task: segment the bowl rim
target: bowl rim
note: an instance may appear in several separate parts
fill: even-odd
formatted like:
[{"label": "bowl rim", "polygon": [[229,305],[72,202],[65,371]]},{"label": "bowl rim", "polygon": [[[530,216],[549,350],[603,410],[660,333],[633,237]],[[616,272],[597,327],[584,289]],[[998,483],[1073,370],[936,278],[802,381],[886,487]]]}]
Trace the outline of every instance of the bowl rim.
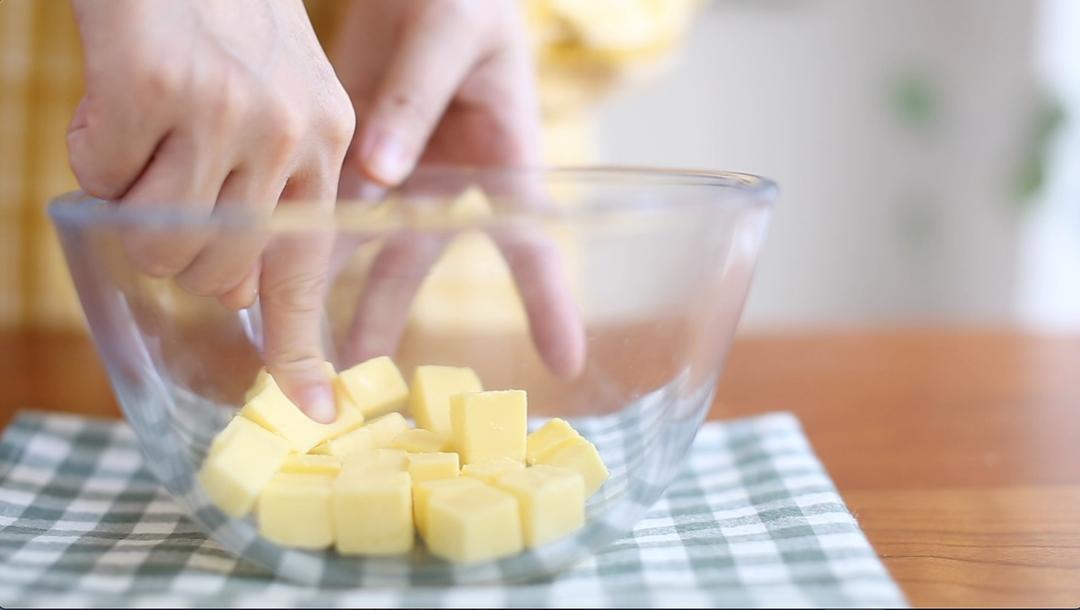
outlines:
[{"label": "bowl rim", "polygon": [[[702,187],[739,192],[740,198],[693,198],[673,206],[671,201],[656,198],[621,201],[615,206],[503,206],[496,217],[460,218],[428,211],[423,215],[395,212],[388,204],[404,198],[395,196],[396,189],[385,190],[388,196],[375,200],[344,197],[337,197],[333,212],[328,214],[325,207],[307,206],[292,209],[285,221],[275,225],[283,206],[277,206],[273,219],[217,205],[211,213],[175,206],[151,205],[135,208],[89,195],[82,191],[65,192],[49,201],[48,212],[54,223],[64,226],[104,226],[111,225],[165,227],[223,227],[295,230],[302,227],[347,226],[354,224],[367,230],[414,228],[464,228],[527,221],[557,221],[563,223],[637,213],[666,216],[682,210],[719,207],[750,208],[772,208],[780,191],[773,180],[759,175],[736,171],[666,168],[650,166],[613,165],[572,165],[541,167],[485,167],[428,165],[418,167],[407,181],[451,179],[462,186],[501,180],[539,180],[546,183],[592,184],[607,183],[613,185],[639,183],[657,188],[674,187]],[[357,207],[368,214],[344,213],[350,203],[363,204]],[[499,196],[488,193],[490,201],[499,202]]]}]

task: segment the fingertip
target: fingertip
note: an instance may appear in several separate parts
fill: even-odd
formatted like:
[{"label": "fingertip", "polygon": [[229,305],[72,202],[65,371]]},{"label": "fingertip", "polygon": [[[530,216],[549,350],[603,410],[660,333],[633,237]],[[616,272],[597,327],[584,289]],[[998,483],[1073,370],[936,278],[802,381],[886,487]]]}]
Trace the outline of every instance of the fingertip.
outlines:
[{"label": "fingertip", "polygon": [[360,157],[361,168],[364,173],[384,186],[391,186],[400,183],[412,170],[415,159],[409,148],[400,136],[388,131],[382,131],[374,134],[369,141],[363,146]]},{"label": "fingertip", "polygon": [[314,421],[326,424],[332,423],[336,419],[337,413],[334,393],[328,381],[304,386],[297,391],[298,407]]}]

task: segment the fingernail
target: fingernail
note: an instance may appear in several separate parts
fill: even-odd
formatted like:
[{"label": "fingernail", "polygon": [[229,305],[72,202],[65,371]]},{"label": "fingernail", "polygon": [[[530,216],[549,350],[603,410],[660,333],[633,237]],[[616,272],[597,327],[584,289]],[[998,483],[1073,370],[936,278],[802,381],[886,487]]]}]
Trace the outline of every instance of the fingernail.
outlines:
[{"label": "fingernail", "polygon": [[331,423],[336,419],[337,411],[333,393],[328,386],[310,386],[302,391],[300,396],[304,410],[310,418],[318,422],[325,423]]},{"label": "fingernail", "polygon": [[406,149],[399,139],[388,133],[382,133],[377,136],[365,158],[365,163],[372,176],[387,185],[396,184],[405,178],[411,168],[412,162]]}]

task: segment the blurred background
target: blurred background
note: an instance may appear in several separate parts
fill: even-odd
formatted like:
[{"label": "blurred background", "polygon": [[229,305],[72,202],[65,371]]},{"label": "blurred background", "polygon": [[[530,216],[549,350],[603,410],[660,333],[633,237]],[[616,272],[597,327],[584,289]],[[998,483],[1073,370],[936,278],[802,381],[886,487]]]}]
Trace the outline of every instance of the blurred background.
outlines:
[{"label": "blurred background", "polygon": [[[608,163],[739,170],[771,176],[781,184],[782,196],[744,320],[750,328],[949,322],[1080,328],[1080,46],[1080,3],[1063,0],[882,0],[712,0],[529,0],[526,5],[542,96],[548,161],[553,164]],[[0,4],[0,325],[4,327],[81,328],[82,317],[43,208],[47,198],[76,186],[66,166],[64,131],[81,92],[78,44],[67,1],[9,0]],[[307,2],[320,37],[333,37],[334,2]]]}]

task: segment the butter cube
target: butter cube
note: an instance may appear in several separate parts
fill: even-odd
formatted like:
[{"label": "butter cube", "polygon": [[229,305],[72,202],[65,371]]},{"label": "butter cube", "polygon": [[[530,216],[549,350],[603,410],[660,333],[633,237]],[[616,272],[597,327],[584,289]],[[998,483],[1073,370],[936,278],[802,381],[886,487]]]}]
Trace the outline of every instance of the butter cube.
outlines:
[{"label": "butter cube", "polygon": [[278,473],[263,489],[258,500],[257,516],[260,533],[269,540],[283,546],[307,549],[324,549],[334,544],[334,523],[331,502],[333,477],[325,474]]},{"label": "butter cube", "polygon": [[522,462],[508,458],[503,457],[470,464],[464,466],[461,473],[463,476],[475,478],[489,484],[494,484],[499,477],[506,473],[514,471],[523,470],[525,467]]},{"label": "butter cube", "polygon": [[433,495],[461,489],[475,488],[484,485],[481,481],[471,478],[454,477],[456,478],[438,479],[423,481],[414,481],[413,488],[413,505],[415,526],[420,535],[424,536],[426,532],[426,513],[429,500]]},{"label": "butter cube", "polygon": [[365,426],[353,430],[333,439],[323,441],[311,449],[310,454],[331,456],[342,458],[352,454],[372,451],[375,447],[374,440],[374,435],[370,429]]},{"label": "butter cube", "polygon": [[[245,394],[245,404],[253,398],[267,387],[272,386],[277,387],[276,382],[264,366],[257,373],[252,384]],[[329,379],[334,379],[337,375],[336,371],[332,363],[324,361],[323,365]],[[338,395],[342,398],[349,400],[347,396],[342,396]]]},{"label": "butter cube", "polygon": [[429,499],[426,514],[426,540],[429,550],[435,555],[454,562],[471,563],[492,560],[520,553],[523,547],[523,539],[519,512],[516,499],[510,494],[482,484],[478,487],[433,494]]},{"label": "butter cube", "polygon": [[405,553],[412,550],[415,536],[413,518],[411,485],[408,473],[402,472],[347,476],[344,472],[334,481],[332,497],[333,520],[336,533],[336,549],[342,554],[384,555]]},{"label": "butter cube", "polygon": [[499,477],[495,484],[498,488],[511,494],[517,499],[525,544],[531,548],[541,546],[564,536],[582,527],[585,520],[585,480],[579,472],[556,466],[538,465],[525,469],[506,473]]},{"label": "butter cube", "polygon": [[526,462],[531,465],[536,463],[539,456],[545,452],[567,440],[581,436],[564,420],[559,418],[554,418],[545,423],[542,427],[527,436],[526,445]]},{"label": "butter cube", "polygon": [[324,440],[331,439],[356,428],[363,424],[364,418],[348,401],[339,397],[338,404],[338,417],[335,422],[328,424],[318,423],[311,419],[292,403],[276,385],[268,382],[262,391],[252,398],[241,410],[242,415],[288,440],[294,450],[299,453],[305,453]]},{"label": "butter cube", "polygon": [[431,480],[455,478],[459,476],[459,456],[455,453],[414,453],[407,456],[407,469],[414,483]]},{"label": "butter cube", "polygon": [[401,449],[411,453],[434,453],[446,450],[449,444],[447,439],[427,430],[419,428],[405,430],[393,438],[389,446],[391,448]]},{"label": "butter cube", "polygon": [[364,416],[370,418],[401,409],[408,399],[408,389],[402,376],[390,357],[382,356],[366,361],[339,373],[337,377],[337,382]]},{"label": "butter cube", "polygon": [[399,413],[393,412],[370,421],[365,427],[371,431],[373,441],[375,448],[389,448],[393,440],[400,434],[408,429],[408,424],[404,417]]},{"label": "butter cube", "polygon": [[410,411],[418,426],[444,437],[449,438],[452,434],[450,418],[450,398],[456,394],[478,392],[483,390],[480,380],[471,368],[440,366],[418,366],[413,375],[409,401]]},{"label": "butter cube", "polygon": [[464,464],[470,464],[500,457],[507,457],[522,462],[525,458],[525,442],[527,427],[527,403],[526,392],[519,390],[489,391],[456,395],[451,398],[451,425],[453,433],[452,441]]},{"label": "butter cube", "polygon": [[357,475],[364,475],[384,473],[408,472],[408,453],[402,450],[390,449],[377,449],[367,452],[351,454],[343,460],[341,475],[345,477]]},{"label": "butter cube", "polygon": [[281,473],[309,474],[318,474],[336,476],[341,468],[342,462],[341,458],[333,455],[290,454],[286,459],[280,470]]},{"label": "butter cube", "polygon": [[592,496],[601,486],[609,476],[609,472],[602,460],[596,448],[593,444],[581,437],[577,437],[568,440],[548,450],[537,458],[537,464],[544,464],[568,468],[578,472],[584,477],[586,498]]},{"label": "butter cube", "polygon": [[219,436],[209,452],[198,474],[198,479],[211,501],[225,513],[234,517],[242,517],[252,509],[261,490],[281,467],[289,453],[289,443],[279,436],[242,417],[236,417]]}]

